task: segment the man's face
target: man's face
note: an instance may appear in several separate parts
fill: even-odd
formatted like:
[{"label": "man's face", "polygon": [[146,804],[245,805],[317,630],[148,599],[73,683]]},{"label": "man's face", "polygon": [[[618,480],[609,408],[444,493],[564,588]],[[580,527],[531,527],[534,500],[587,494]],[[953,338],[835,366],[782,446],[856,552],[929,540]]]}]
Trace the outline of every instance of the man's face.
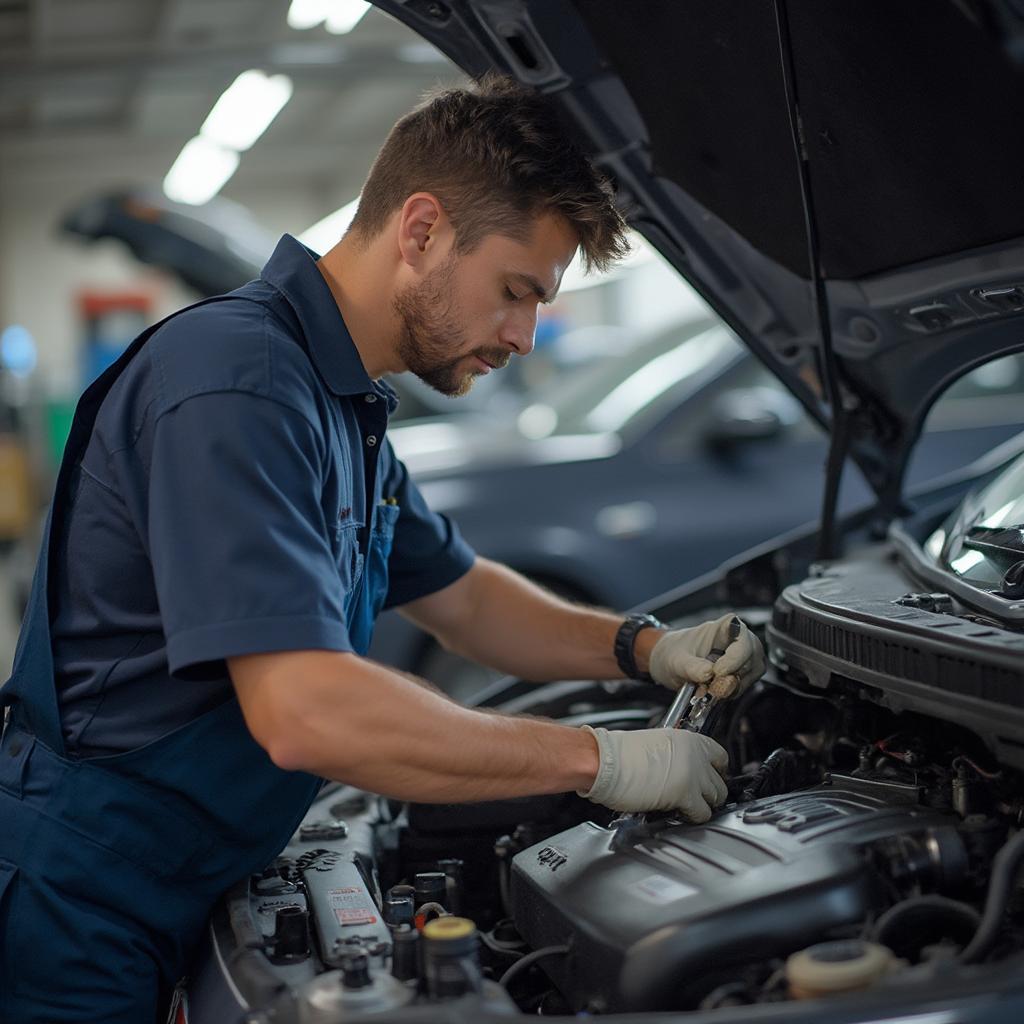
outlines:
[{"label": "man's face", "polygon": [[400,329],[398,352],[405,367],[441,393],[452,397],[466,394],[476,377],[505,366],[513,354],[526,355],[532,350],[539,303],[552,301],[577,247],[577,235],[561,217],[548,213],[536,219],[530,239],[525,244],[500,235],[488,235],[474,251],[461,256],[453,251],[418,284],[407,287],[393,299]]}]

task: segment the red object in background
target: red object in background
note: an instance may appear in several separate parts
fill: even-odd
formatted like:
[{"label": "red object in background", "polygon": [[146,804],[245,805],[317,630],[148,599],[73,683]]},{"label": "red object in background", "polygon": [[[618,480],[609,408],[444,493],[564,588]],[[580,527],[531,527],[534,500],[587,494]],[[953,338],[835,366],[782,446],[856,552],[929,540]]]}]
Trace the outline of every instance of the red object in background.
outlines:
[{"label": "red object in background", "polygon": [[87,320],[98,319],[112,312],[134,311],[147,315],[152,307],[153,295],[143,292],[104,292],[82,291],[77,295],[77,303],[80,315]]}]

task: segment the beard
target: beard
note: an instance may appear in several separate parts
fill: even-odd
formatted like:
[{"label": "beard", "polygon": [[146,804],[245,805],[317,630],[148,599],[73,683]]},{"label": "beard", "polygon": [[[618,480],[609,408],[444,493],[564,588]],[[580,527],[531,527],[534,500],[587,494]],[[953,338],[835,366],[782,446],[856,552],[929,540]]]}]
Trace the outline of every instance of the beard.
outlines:
[{"label": "beard", "polygon": [[[479,368],[465,368],[470,356],[475,356],[497,368],[505,366],[511,356],[506,349],[485,346],[467,351],[468,345],[466,334],[460,325],[461,317],[453,295],[452,281],[457,260],[452,255],[444,264],[434,270],[419,284],[406,289],[394,297],[392,307],[399,321],[398,353],[407,369],[435,390],[449,397],[460,397],[469,391],[476,377],[485,372]],[[457,356],[452,356],[452,352],[462,352]]]}]

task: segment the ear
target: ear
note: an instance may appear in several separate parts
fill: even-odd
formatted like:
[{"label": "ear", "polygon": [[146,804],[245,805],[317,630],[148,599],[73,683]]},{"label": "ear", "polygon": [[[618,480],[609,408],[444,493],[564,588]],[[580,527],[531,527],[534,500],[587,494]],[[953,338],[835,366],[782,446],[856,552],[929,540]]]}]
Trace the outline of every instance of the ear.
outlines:
[{"label": "ear", "polygon": [[439,200],[430,193],[420,192],[409,196],[403,205],[398,220],[398,241],[402,258],[409,266],[416,267],[433,258],[435,250],[442,248],[440,235],[447,229],[447,218]]}]

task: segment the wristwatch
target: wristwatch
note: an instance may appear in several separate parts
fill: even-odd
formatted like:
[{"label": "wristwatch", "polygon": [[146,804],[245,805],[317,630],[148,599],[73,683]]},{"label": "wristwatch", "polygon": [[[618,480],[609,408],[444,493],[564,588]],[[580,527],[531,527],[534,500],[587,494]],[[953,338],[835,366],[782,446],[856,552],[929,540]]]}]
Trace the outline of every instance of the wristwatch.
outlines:
[{"label": "wristwatch", "polygon": [[635,657],[635,643],[637,634],[642,630],[649,627],[663,629],[668,628],[652,614],[632,614],[626,618],[617,631],[614,642],[614,655],[619,666],[627,678],[645,682],[653,682],[653,678],[646,672],[640,672],[637,667]]}]

